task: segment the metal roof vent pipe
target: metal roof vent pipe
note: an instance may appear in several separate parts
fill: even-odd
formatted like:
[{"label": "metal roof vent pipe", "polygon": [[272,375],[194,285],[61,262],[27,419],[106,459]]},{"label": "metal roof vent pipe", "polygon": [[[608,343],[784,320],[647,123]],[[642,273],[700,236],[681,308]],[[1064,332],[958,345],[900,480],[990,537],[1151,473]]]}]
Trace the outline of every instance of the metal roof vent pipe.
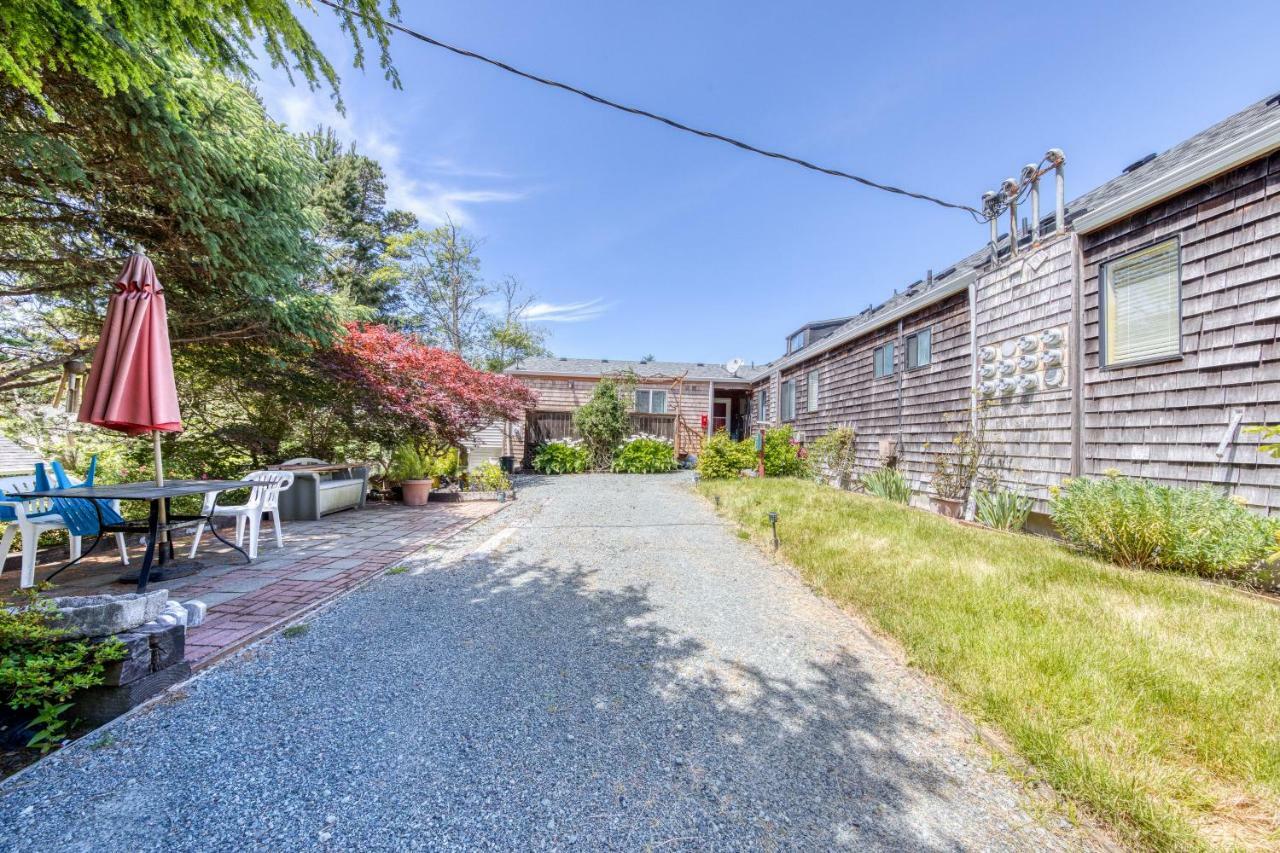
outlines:
[{"label": "metal roof vent pipe", "polygon": [[982,196],[982,211],[988,222],[990,234],[989,241],[992,264],[998,263],[998,225],[997,221],[998,211],[998,194],[993,191],[987,191]]},{"label": "metal roof vent pipe", "polygon": [[1010,245],[1010,257],[1015,259],[1018,255],[1018,231],[1019,225],[1017,217],[1017,205],[1020,186],[1015,178],[1005,178],[1001,185],[1001,193],[1007,200],[1009,215]]},{"label": "metal roof vent pipe", "polygon": [[1061,234],[1065,229],[1065,178],[1064,174],[1065,160],[1065,155],[1061,149],[1052,148],[1045,154],[1045,160],[1055,169],[1055,232]]},{"label": "metal roof vent pipe", "polygon": [[1030,227],[1032,244],[1039,242],[1040,216],[1040,191],[1039,187],[1040,177],[1040,172],[1037,164],[1028,164],[1023,167],[1020,177],[1024,185],[1030,183],[1031,223]]}]

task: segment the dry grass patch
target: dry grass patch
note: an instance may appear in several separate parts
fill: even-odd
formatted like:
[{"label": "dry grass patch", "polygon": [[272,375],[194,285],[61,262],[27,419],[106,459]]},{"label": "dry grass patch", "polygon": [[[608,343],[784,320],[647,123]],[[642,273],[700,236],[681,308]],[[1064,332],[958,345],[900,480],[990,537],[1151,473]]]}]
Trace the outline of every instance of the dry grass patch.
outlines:
[{"label": "dry grass patch", "polygon": [[781,552],[819,591],[864,613],[902,644],[912,663],[947,684],[972,715],[997,727],[1058,791],[1077,799],[1143,846],[1160,849],[1275,848],[1280,840],[1280,607],[1193,579],[1165,574],[1125,570],[1077,555],[1053,541],[962,527],[932,514],[798,480],[703,482],[701,491],[721,498],[722,511],[764,543],[768,535],[767,512],[780,512]]}]

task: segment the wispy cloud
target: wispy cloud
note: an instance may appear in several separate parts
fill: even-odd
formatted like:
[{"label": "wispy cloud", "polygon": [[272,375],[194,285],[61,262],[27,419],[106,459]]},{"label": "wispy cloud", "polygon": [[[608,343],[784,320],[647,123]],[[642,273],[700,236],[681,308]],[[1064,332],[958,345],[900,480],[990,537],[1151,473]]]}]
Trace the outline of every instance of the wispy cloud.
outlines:
[{"label": "wispy cloud", "polygon": [[612,307],[600,298],[581,302],[559,304],[543,302],[535,302],[524,311],[524,318],[529,321],[544,323],[564,323],[581,322],[596,319]]},{"label": "wispy cloud", "polygon": [[263,92],[269,106],[293,132],[306,132],[323,125],[332,128],[342,140],[356,143],[357,149],[378,161],[386,173],[388,206],[413,212],[424,226],[442,225],[448,218],[463,226],[474,225],[473,208],[481,205],[518,202],[530,195],[527,189],[475,187],[472,182],[508,181],[511,177],[501,171],[470,166],[445,156],[426,156],[420,160],[405,155],[395,132],[376,119],[368,119],[349,103],[345,115],[337,112],[331,103],[321,95],[304,90],[290,88],[282,92]]}]

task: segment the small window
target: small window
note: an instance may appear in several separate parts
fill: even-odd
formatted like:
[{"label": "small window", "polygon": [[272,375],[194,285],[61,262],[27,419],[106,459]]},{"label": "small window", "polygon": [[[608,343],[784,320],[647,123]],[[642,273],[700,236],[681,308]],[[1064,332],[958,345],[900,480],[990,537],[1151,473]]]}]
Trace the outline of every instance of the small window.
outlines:
[{"label": "small window", "polygon": [[636,390],[634,411],[641,413],[665,414],[666,391],[658,390]]},{"label": "small window", "polygon": [[760,422],[766,422],[768,419],[768,392],[767,388],[761,388],[758,393],[758,415],[757,420]]},{"label": "small window", "polygon": [[807,400],[806,401],[806,411],[815,413],[818,409],[819,391],[819,373],[816,369],[808,372],[806,383]]},{"label": "small window", "polygon": [[873,360],[874,364],[874,378],[890,377],[894,372],[895,343],[891,341],[874,350]]},{"label": "small window", "polygon": [[792,353],[802,349],[805,345],[805,332],[801,331],[792,335],[788,340],[788,353]]},{"label": "small window", "polygon": [[924,329],[907,336],[905,342],[906,368],[912,369],[929,365],[931,361],[931,329]]},{"label": "small window", "polygon": [[1176,238],[1128,254],[1101,266],[1102,335],[1104,362],[1107,366],[1177,357],[1181,355],[1181,327],[1179,244]]},{"label": "small window", "polygon": [[795,420],[795,380],[793,379],[782,382],[780,389],[780,418],[783,422]]}]

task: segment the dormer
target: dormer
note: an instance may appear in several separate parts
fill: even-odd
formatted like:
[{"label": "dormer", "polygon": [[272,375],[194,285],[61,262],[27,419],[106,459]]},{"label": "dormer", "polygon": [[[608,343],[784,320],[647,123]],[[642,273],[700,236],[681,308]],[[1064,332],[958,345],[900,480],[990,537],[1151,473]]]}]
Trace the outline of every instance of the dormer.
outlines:
[{"label": "dormer", "polygon": [[850,318],[837,318],[828,320],[810,322],[786,337],[786,356],[796,353],[833,333],[838,328]]}]

